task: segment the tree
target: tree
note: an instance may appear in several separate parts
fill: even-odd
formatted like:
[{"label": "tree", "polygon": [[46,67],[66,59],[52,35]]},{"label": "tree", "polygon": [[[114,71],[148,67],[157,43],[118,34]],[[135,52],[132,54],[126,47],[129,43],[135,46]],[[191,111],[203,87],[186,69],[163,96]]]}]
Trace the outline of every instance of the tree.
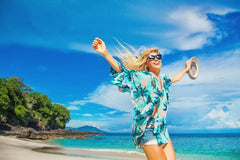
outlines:
[{"label": "tree", "polygon": [[0,78],[0,122],[7,122],[7,116],[6,116],[8,108],[10,107],[10,100],[8,96],[8,91],[6,87],[6,82],[5,84],[4,79]]},{"label": "tree", "polygon": [[65,128],[65,124],[70,120],[70,113],[68,109],[67,111],[67,108],[59,104],[55,104],[57,103],[53,104],[53,115],[51,120],[50,125],[52,129],[61,128]]},{"label": "tree", "polygon": [[19,125],[22,125],[27,126],[30,120],[32,119],[30,115],[30,111],[27,109],[22,105],[18,105],[16,106],[14,112],[15,110],[16,117],[18,120]]}]

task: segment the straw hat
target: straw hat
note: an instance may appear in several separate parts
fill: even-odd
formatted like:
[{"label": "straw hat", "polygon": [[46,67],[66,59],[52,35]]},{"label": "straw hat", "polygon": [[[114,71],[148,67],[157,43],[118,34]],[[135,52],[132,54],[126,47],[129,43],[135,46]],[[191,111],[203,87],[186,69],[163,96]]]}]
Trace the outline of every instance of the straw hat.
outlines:
[{"label": "straw hat", "polygon": [[195,79],[198,77],[199,66],[199,62],[197,58],[196,57],[192,57],[190,60],[191,66],[190,65],[190,70],[187,72],[190,78],[194,80]]}]

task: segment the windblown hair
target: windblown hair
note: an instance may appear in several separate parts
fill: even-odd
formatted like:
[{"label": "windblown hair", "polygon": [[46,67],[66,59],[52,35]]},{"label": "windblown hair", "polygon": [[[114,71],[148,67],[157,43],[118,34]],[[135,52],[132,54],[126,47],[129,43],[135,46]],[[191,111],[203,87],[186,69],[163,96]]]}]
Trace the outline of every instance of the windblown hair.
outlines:
[{"label": "windblown hair", "polygon": [[[118,57],[122,62],[123,64],[127,69],[139,71],[148,70],[147,66],[146,65],[147,59],[150,53],[154,52],[159,53],[160,53],[158,49],[156,48],[145,49],[147,48],[143,46],[138,49],[139,50],[134,49],[131,45],[127,44],[130,49],[131,47],[131,51],[123,45],[118,41],[123,50],[122,52],[118,47],[117,49],[119,53]],[[140,52],[143,52],[141,55]]]}]

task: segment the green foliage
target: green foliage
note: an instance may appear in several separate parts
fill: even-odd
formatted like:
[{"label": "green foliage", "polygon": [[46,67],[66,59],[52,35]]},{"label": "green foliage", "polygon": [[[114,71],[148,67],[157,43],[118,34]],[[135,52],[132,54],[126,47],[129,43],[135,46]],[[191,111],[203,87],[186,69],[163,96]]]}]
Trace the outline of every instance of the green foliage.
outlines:
[{"label": "green foliage", "polygon": [[24,96],[24,91],[23,86],[25,86],[19,78],[13,77],[14,78],[10,78],[6,80],[6,87],[8,91],[8,95],[10,100],[11,105],[15,107],[18,105],[22,105],[21,104],[25,105],[26,103]]},{"label": "green foliage", "polygon": [[3,93],[4,92],[0,92],[0,110],[3,111],[8,109],[9,107],[10,100],[9,99],[8,95]]},{"label": "green foliage", "polygon": [[8,89],[6,88],[6,84],[4,79],[0,78],[0,121],[5,122],[7,121],[7,116],[6,116],[8,112],[8,110],[10,106],[10,100],[8,96]]},{"label": "green foliage", "polygon": [[[66,109],[67,108],[63,106],[58,104],[53,104],[53,112],[54,110],[52,118],[50,125],[54,128],[65,128],[66,121],[67,123],[70,119],[70,112]],[[56,124],[56,126],[55,126],[52,124]]]},{"label": "green foliage", "polygon": [[15,110],[16,119],[17,119],[19,124],[27,125],[25,124],[27,124],[29,119],[28,119],[30,114],[29,113],[28,109],[27,109],[22,105],[18,105],[16,106],[14,112]]},{"label": "green foliage", "polygon": [[34,100],[33,105],[34,106],[32,106],[34,110],[38,110],[42,108],[43,107],[45,107],[50,108],[52,104],[51,103],[51,102],[46,95],[41,94],[37,92],[33,92],[35,93],[31,93],[29,94],[32,99]]},{"label": "green foliage", "polygon": [[14,77],[6,79],[0,78],[0,121],[11,124],[16,125],[27,126],[43,130],[52,129],[65,128],[66,123],[70,120],[70,114],[68,110],[64,106],[57,104],[52,104],[48,96],[41,94],[37,92],[32,92],[31,93],[32,89],[23,83],[21,79]]}]

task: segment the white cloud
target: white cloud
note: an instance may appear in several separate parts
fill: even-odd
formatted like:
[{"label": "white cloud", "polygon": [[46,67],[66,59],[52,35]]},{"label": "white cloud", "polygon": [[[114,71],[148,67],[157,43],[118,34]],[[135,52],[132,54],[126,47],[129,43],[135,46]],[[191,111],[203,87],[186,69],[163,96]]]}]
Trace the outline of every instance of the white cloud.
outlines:
[{"label": "white cloud", "polygon": [[171,50],[166,48],[158,48],[160,52],[164,55],[170,54],[171,52]]},{"label": "white cloud", "polygon": [[165,20],[166,23],[169,24],[172,29],[170,30],[165,34],[166,40],[173,43],[173,47],[177,49],[184,50],[198,49],[203,47],[205,45],[209,45],[213,42],[211,42],[211,38],[213,38],[219,40],[227,33],[224,33],[218,32],[218,30],[214,25],[207,15],[208,13],[212,13],[220,15],[224,15],[231,12],[235,11],[234,9],[221,7],[221,6],[208,7],[204,6],[197,6],[199,7],[193,6],[181,6],[181,7],[168,13],[167,17]]},{"label": "white cloud", "polygon": [[70,103],[70,104],[79,105],[83,105],[87,103],[93,103],[105,106],[111,108],[127,112],[132,112],[132,108],[133,109],[131,104],[130,95],[127,93],[122,93],[118,91],[117,87],[110,84],[106,85],[102,84],[104,85],[100,85],[93,93],[90,93],[88,97],[87,97],[83,100],[79,100],[71,102]]},{"label": "white cloud", "polygon": [[174,11],[169,14],[170,22],[172,22],[178,26],[178,28],[182,29],[188,32],[189,33],[204,32],[208,32],[212,31],[212,25],[210,21],[208,21],[206,16],[205,13],[201,13],[201,12],[200,8],[196,7],[183,7]]},{"label": "white cloud", "polygon": [[239,115],[240,114],[236,115],[235,111],[239,112],[240,100],[239,100],[228,103],[227,103],[223,105],[216,105],[213,109],[212,107],[211,111],[206,114],[203,118],[199,120],[199,122],[207,124],[206,128],[240,128],[240,120]]},{"label": "white cloud", "polygon": [[87,44],[85,44],[77,42],[78,43],[71,43],[68,45],[68,49],[76,51],[83,51],[87,52],[99,54],[92,48],[91,43]]},{"label": "white cloud", "polygon": [[98,126],[103,129],[110,132],[125,132],[126,130],[130,132],[131,131],[131,127],[133,114],[133,108],[130,95],[127,93],[122,93],[118,91],[117,87],[110,84],[106,85],[103,84],[98,87],[94,92],[90,93],[89,92],[89,96],[82,100],[78,100],[71,102],[70,103],[70,104],[75,105],[84,105],[88,103],[92,103],[105,106],[114,109],[126,112],[128,113],[123,115],[122,117],[114,117],[111,115],[117,112],[115,111],[110,111],[105,114],[100,113],[96,115],[98,120],[94,121],[85,121],[87,122],[80,120],[70,120],[70,121],[67,125],[67,126],[72,127],[77,127],[87,125],[93,125]]},{"label": "white cloud", "polygon": [[207,11],[210,13],[212,13],[220,15],[224,15],[230,12],[232,12],[237,11],[235,9],[231,8],[223,8],[217,7],[219,8],[212,8]]},{"label": "white cloud", "polygon": [[169,14],[167,22],[175,27],[174,31],[170,31],[164,35],[171,40],[176,48],[182,50],[187,50],[200,48],[204,45],[209,43],[208,38],[212,37],[216,34],[214,32],[215,30],[210,20],[208,20],[206,13],[202,12],[200,8],[194,7],[182,7],[170,13]]},{"label": "white cloud", "polygon": [[94,115],[90,114],[82,114],[82,116],[88,117],[92,117]]},{"label": "white cloud", "polygon": [[118,112],[116,111],[111,111],[109,112],[105,113],[107,114],[114,114]]},{"label": "white cloud", "polygon": [[69,104],[74,105],[83,105],[89,102],[87,101],[89,100],[76,100],[72,102],[69,102]]},{"label": "white cloud", "polygon": [[72,105],[70,106],[68,106],[67,109],[70,110],[78,110],[80,109],[76,106]]},{"label": "white cloud", "polygon": [[[154,26],[159,27],[159,29],[151,30],[144,30],[136,31],[136,34],[151,38],[151,39],[155,39],[155,45],[165,48],[170,48],[182,50],[186,50],[199,49],[206,45],[212,45],[211,37],[216,40],[220,40],[226,33],[219,32],[210,19],[208,19],[208,13],[212,13],[220,15],[223,15],[236,10],[233,9],[220,7],[221,6],[215,6],[211,7],[203,5],[199,6],[188,6],[173,7],[170,11],[169,9],[165,10],[159,10],[159,8],[152,7],[147,11],[145,6],[144,10],[146,11],[141,17],[150,21]],[[132,7],[137,11],[143,10],[143,8],[136,7],[138,8]],[[152,15],[162,15],[158,18],[156,18]]]}]

